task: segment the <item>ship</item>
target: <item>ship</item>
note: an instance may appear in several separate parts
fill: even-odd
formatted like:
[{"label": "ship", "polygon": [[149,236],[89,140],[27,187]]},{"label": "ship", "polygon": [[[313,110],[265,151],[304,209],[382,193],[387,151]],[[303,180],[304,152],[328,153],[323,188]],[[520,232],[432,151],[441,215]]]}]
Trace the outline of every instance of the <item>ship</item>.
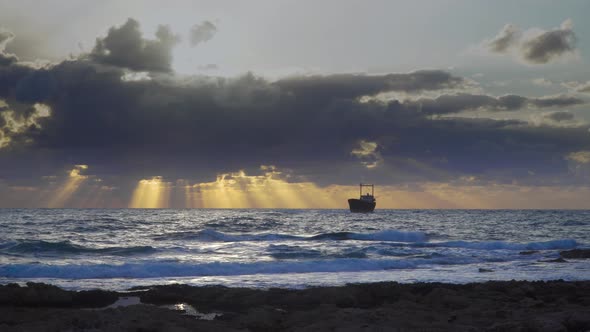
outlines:
[{"label": "ship", "polygon": [[[364,184],[360,183],[360,198],[358,199],[352,198],[348,199],[349,207],[351,212],[361,212],[359,213],[373,212],[375,208],[376,204],[376,200],[374,196],[374,184]],[[363,188],[370,188],[370,195],[368,191],[364,196],[363,194]]]}]

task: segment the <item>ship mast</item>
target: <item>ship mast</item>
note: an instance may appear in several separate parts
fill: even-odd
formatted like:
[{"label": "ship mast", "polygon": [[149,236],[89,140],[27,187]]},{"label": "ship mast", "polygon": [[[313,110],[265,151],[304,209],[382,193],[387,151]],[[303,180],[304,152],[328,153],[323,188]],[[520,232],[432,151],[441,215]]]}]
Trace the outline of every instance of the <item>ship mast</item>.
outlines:
[{"label": "ship mast", "polygon": [[366,187],[370,187],[371,189],[371,196],[374,197],[374,185],[372,184],[366,184],[360,183],[359,187],[360,191],[360,195],[362,198],[363,194],[363,188]]}]

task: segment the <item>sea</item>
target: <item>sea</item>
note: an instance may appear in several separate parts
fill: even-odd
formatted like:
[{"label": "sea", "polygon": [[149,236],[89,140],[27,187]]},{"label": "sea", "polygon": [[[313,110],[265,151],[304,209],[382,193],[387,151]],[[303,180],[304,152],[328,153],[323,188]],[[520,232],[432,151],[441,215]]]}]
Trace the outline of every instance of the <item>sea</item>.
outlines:
[{"label": "sea", "polygon": [[560,251],[578,248],[590,248],[590,211],[572,210],[377,210],[373,213],[357,214],[346,210],[190,209],[0,209],[0,284],[12,283],[45,282],[69,289],[102,289],[124,290],[134,286],[180,283],[195,285],[223,285],[231,287],[266,288],[275,287],[292,288],[386,281],[405,283],[422,282],[466,283],[493,280],[590,280],[590,260],[568,259],[564,262],[556,262]]}]

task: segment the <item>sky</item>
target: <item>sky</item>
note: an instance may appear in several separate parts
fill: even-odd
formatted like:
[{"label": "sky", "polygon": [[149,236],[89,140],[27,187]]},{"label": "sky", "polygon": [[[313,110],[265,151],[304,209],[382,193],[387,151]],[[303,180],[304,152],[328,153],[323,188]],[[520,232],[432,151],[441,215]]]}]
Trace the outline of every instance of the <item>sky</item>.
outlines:
[{"label": "sky", "polygon": [[0,0],[0,207],[263,208],[347,208],[346,199],[358,196],[358,183],[375,183],[378,208],[590,208],[590,22],[584,18],[590,10],[589,1],[514,1],[452,0],[428,1],[180,1],[100,1],[58,0],[49,2]]}]

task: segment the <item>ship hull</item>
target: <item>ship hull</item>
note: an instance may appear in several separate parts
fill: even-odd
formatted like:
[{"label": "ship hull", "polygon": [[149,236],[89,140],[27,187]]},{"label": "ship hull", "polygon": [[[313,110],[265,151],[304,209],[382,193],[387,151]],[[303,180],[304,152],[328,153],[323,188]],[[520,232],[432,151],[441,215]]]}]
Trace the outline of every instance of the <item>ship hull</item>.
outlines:
[{"label": "ship hull", "polygon": [[350,211],[352,212],[365,213],[374,211],[376,204],[375,202],[371,202],[365,201],[358,199],[350,199],[348,200]]}]

